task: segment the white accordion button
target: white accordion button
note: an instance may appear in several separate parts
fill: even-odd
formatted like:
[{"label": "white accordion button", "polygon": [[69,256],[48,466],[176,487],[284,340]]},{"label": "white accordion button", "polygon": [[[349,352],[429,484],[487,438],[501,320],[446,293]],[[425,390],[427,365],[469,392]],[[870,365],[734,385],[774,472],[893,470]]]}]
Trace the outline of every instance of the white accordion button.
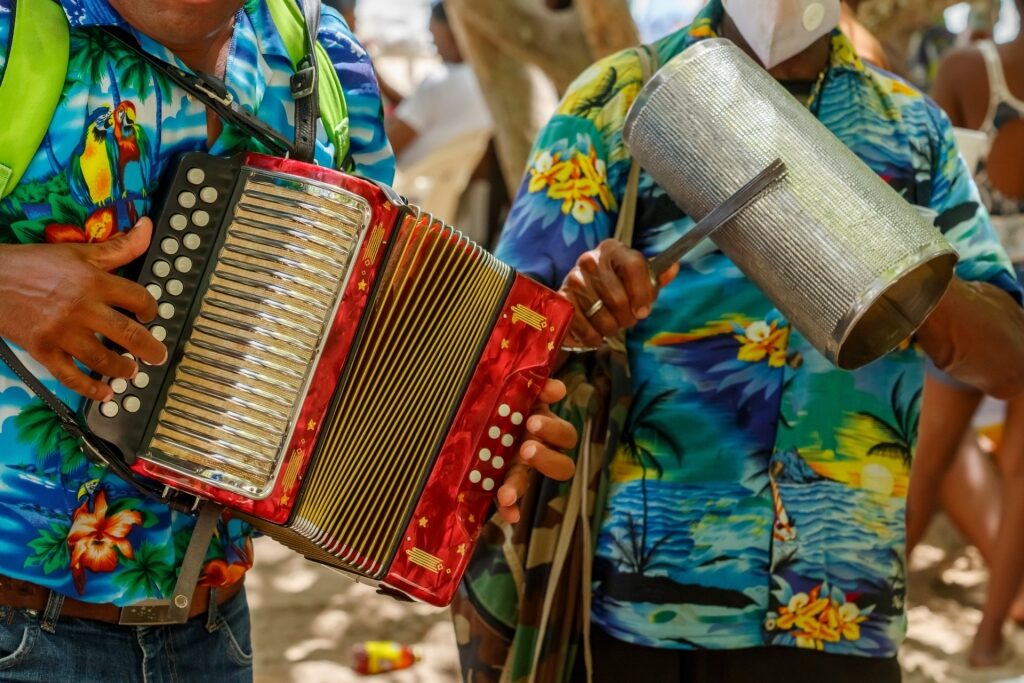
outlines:
[{"label": "white accordion button", "polygon": [[178,231],[184,230],[188,224],[187,218],[182,214],[173,214],[169,220],[169,224],[172,229]]},{"label": "white accordion button", "polygon": [[161,250],[166,254],[173,255],[179,252],[179,244],[176,239],[169,237],[161,241]]},{"label": "white accordion button", "polygon": [[486,491],[491,491],[494,487],[494,481],[490,478],[488,478],[483,481],[482,486]]},{"label": "white accordion button", "polygon": [[162,289],[159,285],[154,283],[149,283],[151,284],[146,285],[146,289],[155,300],[159,300],[163,293]]},{"label": "white accordion button", "polygon": [[196,210],[192,215],[192,222],[198,227],[206,227],[209,223],[210,219],[209,215],[206,211],[200,210]]},{"label": "white accordion button", "polygon": [[157,277],[164,278],[170,274],[171,266],[167,261],[159,260],[153,263],[152,270],[153,274]]},{"label": "white accordion button", "polygon": [[178,196],[178,203],[182,208],[189,209],[195,207],[197,200],[196,195],[191,192],[186,191],[180,193]]},{"label": "white accordion button", "polygon": [[166,319],[170,319],[175,314],[175,309],[173,305],[165,302],[165,303],[158,305],[158,314],[161,318]]},{"label": "white accordion button", "polygon": [[149,386],[150,379],[148,374],[140,371],[132,381],[132,383],[135,387],[140,389],[144,389]]},{"label": "white accordion button", "polygon": [[498,410],[498,414],[502,417],[507,417],[511,411],[510,407],[506,404],[502,404]]},{"label": "white accordion button", "polygon": [[482,477],[481,473],[477,470],[473,470],[469,475],[470,481],[475,484],[480,482]]},{"label": "white accordion button", "polygon": [[101,414],[108,418],[112,418],[116,416],[119,412],[119,408],[118,404],[112,401],[102,403],[100,409]]},{"label": "white accordion button", "polygon": [[175,268],[180,272],[187,273],[191,270],[192,266],[192,260],[186,256],[182,256],[175,259],[174,264]]},{"label": "white accordion button", "polygon": [[195,167],[188,170],[186,174],[187,181],[195,185],[198,185],[204,182],[206,177],[204,172],[201,168]]},{"label": "white accordion button", "polygon": [[502,437],[501,442],[503,446],[507,447],[511,447],[515,440],[511,434],[507,434]]},{"label": "white accordion button", "polygon": [[128,383],[125,379],[121,378],[114,378],[110,383],[111,388],[115,394],[121,394],[125,392],[128,387]]},{"label": "white accordion button", "polygon": [[488,434],[491,439],[498,439],[501,434],[501,430],[496,426],[494,426],[489,429]]},{"label": "white accordion button", "polygon": [[150,328],[150,332],[157,341],[163,342],[166,338],[166,329],[159,325],[155,325]]},{"label": "white accordion button", "polygon": [[123,404],[126,411],[130,413],[135,413],[139,411],[141,407],[141,402],[139,398],[135,396],[129,395],[123,400]]},{"label": "white accordion button", "polygon": [[198,234],[192,233],[187,233],[182,240],[185,247],[191,250],[197,250],[201,244],[201,239]]},{"label": "white accordion button", "polygon": [[516,411],[511,417],[511,421],[513,425],[518,425],[522,424],[524,418],[522,414]]},{"label": "white accordion button", "polygon": [[203,202],[208,203],[212,203],[216,201],[218,197],[218,191],[213,187],[208,186],[202,188],[200,192],[200,197]]},{"label": "white accordion button", "polygon": [[178,296],[182,294],[183,290],[183,284],[180,280],[176,279],[172,279],[166,282],[166,290],[170,295],[174,296]]},{"label": "white accordion button", "polygon": [[493,460],[492,464],[495,469],[501,469],[504,465],[504,459],[500,456],[496,456]]},{"label": "white accordion button", "polygon": [[479,459],[484,462],[488,461],[491,457],[491,452],[488,448],[484,448],[479,451]]}]

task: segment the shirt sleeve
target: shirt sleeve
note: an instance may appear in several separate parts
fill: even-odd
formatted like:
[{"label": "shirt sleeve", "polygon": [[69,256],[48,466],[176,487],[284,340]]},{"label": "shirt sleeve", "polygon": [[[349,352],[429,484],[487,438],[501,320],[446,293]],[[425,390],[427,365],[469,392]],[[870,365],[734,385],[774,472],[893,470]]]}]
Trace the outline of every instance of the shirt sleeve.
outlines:
[{"label": "shirt sleeve", "polygon": [[319,40],[327,52],[336,69],[345,97],[349,120],[349,133],[351,154],[358,173],[367,178],[387,184],[393,183],[395,168],[394,155],[385,133],[382,100],[377,80],[368,54],[348,28],[343,20],[335,10],[324,6],[319,35]]},{"label": "shirt sleeve", "polygon": [[927,104],[934,129],[932,178],[933,190],[930,208],[937,213],[935,223],[959,254],[960,260],[956,269],[956,275],[965,280],[988,282],[1008,292],[1020,303],[1024,300],[1024,290],[1017,281],[1012,265],[997,236],[966,163],[960,155],[949,118],[929,99]]},{"label": "shirt sleeve", "polygon": [[621,138],[622,124],[629,107],[639,89],[639,62],[634,54],[620,53],[598,63],[582,74],[570,88],[554,116],[540,133],[531,154],[527,171],[515,199],[496,251],[497,256],[520,271],[551,287],[559,287],[581,254],[613,235],[630,161]]}]

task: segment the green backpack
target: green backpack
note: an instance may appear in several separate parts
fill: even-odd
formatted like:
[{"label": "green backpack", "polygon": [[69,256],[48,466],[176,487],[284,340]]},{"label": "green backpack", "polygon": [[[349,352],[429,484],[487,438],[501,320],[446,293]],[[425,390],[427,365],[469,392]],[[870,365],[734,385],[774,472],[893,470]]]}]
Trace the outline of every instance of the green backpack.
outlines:
[{"label": "green backpack", "polygon": [[[62,95],[69,60],[70,34],[67,18],[60,4],[44,0],[24,0],[16,3],[6,68],[0,87],[0,111],[20,111],[19,125],[0,126],[0,200],[14,190],[43,141]],[[320,75],[318,99],[321,121],[335,149],[335,165],[340,167],[348,152],[348,115],[343,92],[335,69],[325,49],[317,42],[315,52]],[[294,68],[305,53],[305,20],[295,0],[265,0]]]}]

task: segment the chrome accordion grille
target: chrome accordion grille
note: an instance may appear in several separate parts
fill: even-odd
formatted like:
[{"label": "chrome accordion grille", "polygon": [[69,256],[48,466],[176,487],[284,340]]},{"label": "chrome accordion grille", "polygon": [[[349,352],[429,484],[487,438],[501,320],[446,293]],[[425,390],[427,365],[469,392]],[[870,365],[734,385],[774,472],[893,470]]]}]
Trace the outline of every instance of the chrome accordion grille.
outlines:
[{"label": "chrome accordion grille", "polygon": [[371,214],[367,200],[337,188],[250,171],[242,187],[213,265],[178,366],[158,412],[152,438],[143,456],[159,464],[254,499],[270,492],[316,360],[346,284],[350,267]]}]

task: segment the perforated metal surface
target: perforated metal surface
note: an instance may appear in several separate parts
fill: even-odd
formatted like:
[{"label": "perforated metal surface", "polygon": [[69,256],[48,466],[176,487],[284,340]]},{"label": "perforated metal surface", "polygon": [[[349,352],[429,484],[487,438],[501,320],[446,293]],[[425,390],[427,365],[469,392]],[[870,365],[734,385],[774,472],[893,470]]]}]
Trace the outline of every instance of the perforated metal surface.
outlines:
[{"label": "perforated metal surface", "polygon": [[157,419],[145,457],[168,468],[256,499],[270,492],[291,432],[294,415],[304,396],[314,362],[345,285],[352,259],[368,221],[369,209],[365,200],[340,190],[261,173],[251,173],[244,184],[185,347]]},{"label": "perforated metal surface", "polygon": [[878,358],[913,333],[940,298],[952,276],[956,255],[941,234],[830,132],[806,108],[728,40],[714,39],[700,42],[669,62],[642,91],[627,119],[624,136],[633,155],[686,213],[698,220],[778,157],[788,166],[788,177],[714,236],[713,241],[753,280],[814,346],[839,367],[854,368]]}]

